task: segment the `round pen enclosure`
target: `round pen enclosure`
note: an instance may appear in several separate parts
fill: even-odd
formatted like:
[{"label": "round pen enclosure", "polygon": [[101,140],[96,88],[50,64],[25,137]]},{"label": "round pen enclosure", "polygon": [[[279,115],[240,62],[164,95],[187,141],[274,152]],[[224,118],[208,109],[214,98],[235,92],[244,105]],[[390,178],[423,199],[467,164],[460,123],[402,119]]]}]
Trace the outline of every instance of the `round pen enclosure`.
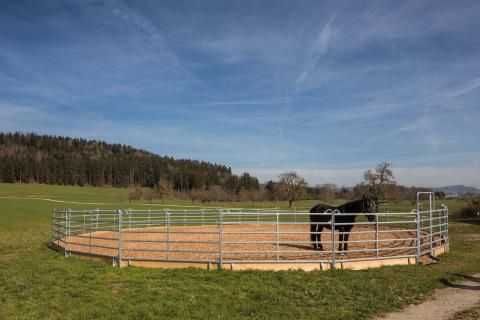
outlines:
[{"label": "round pen enclosure", "polygon": [[[109,259],[117,266],[226,268],[234,270],[249,269],[279,270],[294,269],[312,270],[317,269],[344,268],[358,269],[395,264],[415,264],[448,251],[448,209],[444,206],[436,208],[429,193],[429,204],[426,209],[417,204],[417,209],[403,213],[399,212],[369,213],[375,219],[367,219],[364,213],[348,213],[355,216],[354,222],[344,222],[341,218],[344,213],[334,211],[318,213],[272,210],[231,209],[213,210],[87,210],[55,209],[53,215],[51,244],[68,256],[72,253]],[[329,215],[328,219],[318,222],[314,215]],[[351,227],[347,236],[342,224]]]}]

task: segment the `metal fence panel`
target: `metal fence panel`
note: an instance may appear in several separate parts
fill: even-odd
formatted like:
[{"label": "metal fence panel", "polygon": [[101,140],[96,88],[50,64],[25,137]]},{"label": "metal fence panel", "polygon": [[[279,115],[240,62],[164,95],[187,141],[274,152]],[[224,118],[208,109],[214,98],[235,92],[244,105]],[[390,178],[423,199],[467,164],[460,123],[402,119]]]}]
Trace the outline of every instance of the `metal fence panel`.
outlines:
[{"label": "metal fence panel", "polygon": [[[339,222],[335,219],[343,213],[331,212],[327,214],[330,218],[325,222],[314,222],[318,228],[312,233],[310,215],[326,215],[306,212],[292,212],[276,210],[241,210],[237,209],[219,210],[90,210],[56,209],[52,215],[52,243],[63,249],[66,257],[74,252],[111,257],[113,264],[120,265],[126,260],[204,262],[220,264],[256,262],[260,263],[311,262],[330,263],[333,267],[340,262],[413,257],[419,262],[422,256],[432,254],[437,246],[448,244],[448,207],[442,206],[439,210],[431,207],[427,210],[418,209],[411,212],[399,213],[371,213],[376,217],[375,221],[368,221],[362,213],[347,213],[357,218],[351,223]],[[318,235],[323,247],[323,251],[313,249],[311,235]],[[341,228],[350,226],[351,230],[347,232]],[[343,245],[348,245],[348,250],[342,250]]]}]

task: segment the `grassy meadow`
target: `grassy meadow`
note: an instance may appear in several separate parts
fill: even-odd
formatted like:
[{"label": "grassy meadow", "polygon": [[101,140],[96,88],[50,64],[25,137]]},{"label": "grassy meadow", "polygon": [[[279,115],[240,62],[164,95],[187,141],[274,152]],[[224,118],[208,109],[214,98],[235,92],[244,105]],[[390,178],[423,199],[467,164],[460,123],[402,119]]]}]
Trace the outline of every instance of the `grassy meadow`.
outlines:
[{"label": "grassy meadow", "polygon": [[[73,257],[67,258],[47,247],[50,234],[51,210],[56,207],[87,208],[117,208],[199,206],[188,201],[164,201],[151,203],[128,203],[127,189],[0,184],[0,319],[293,319],[368,319],[377,314],[397,309],[406,304],[422,300],[435,289],[442,286],[443,280],[455,278],[455,273],[480,273],[480,223],[452,222],[450,226],[451,253],[440,258],[440,263],[427,266],[401,266],[359,271],[325,271],[311,272],[293,271],[283,272],[225,271],[140,269],[131,267],[119,269],[107,264]],[[286,207],[286,203],[263,202],[259,203],[210,203],[205,206],[250,207]],[[409,211],[415,206],[410,201],[386,204],[384,210]],[[453,216],[464,203],[460,201],[450,199],[447,203]],[[297,202],[297,209],[309,208],[315,201]]]}]

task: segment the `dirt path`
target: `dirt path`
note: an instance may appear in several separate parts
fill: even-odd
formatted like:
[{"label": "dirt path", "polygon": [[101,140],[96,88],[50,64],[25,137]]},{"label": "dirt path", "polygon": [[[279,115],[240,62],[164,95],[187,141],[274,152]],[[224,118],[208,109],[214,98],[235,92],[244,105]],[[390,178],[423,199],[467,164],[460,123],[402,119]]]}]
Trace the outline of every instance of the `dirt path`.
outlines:
[{"label": "dirt path", "polygon": [[403,310],[398,312],[388,314],[382,317],[377,317],[376,320],[416,320],[420,319],[425,320],[448,320],[454,317],[455,314],[461,311],[467,310],[474,307],[480,303],[480,273],[472,277],[465,276],[465,280],[458,283],[446,283],[448,287],[443,289],[439,289],[435,291],[432,298],[418,305],[413,305],[409,306]]}]

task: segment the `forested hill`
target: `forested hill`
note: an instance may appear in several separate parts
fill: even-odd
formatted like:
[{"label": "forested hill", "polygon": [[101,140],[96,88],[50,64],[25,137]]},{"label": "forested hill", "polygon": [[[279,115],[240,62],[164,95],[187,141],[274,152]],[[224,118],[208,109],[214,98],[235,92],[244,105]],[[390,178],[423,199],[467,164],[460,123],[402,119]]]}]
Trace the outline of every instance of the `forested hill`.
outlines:
[{"label": "forested hill", "polygon": [[258,189],[258,179],[245,174],[241,177],[234,176],[229,167],[197,160],[177,160],[171,157],[161,156],[125,145],[117,144],[110,144],[100,141],[45,135],[14,133],[0,133],[0,182],[42,183],[47,184],[104,186],[105,185],[123,187],[131,185],[138,185],[152,187],[162,184],[167,184],[176,191],[189,191],[193,189],[207,189],[211,186],[217,185],[234,192],[240,188],[249,189]]}]

